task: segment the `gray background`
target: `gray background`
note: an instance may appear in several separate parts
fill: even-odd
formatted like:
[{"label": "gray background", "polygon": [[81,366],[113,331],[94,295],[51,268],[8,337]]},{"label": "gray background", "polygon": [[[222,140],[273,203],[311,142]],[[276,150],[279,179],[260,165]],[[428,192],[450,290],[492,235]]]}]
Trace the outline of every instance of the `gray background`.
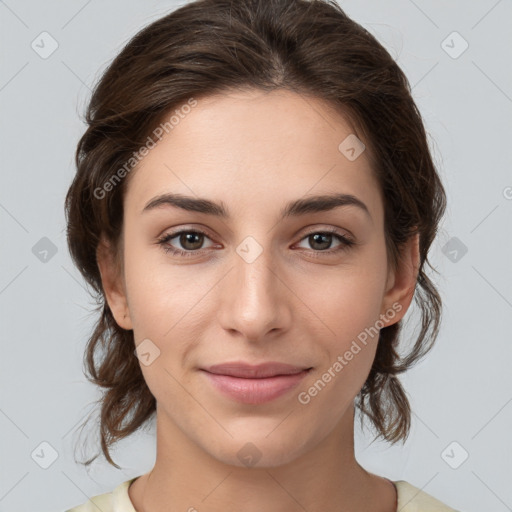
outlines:
[{"label": "gray background", "polygon": [[[510,321],[512,310],[512,248],[510,222],[512,218],[511,128],[512,122],[512,5],[510,0],[450,1],[400,0],[384,1],[340,1],[347,13],[377,36],[405,70],[432,140],[432,149],[448,193],[449,208],[430,258],[442,276],[434,276],[445,303],[443,326],[435,348],[426,359],[402,378],[414,409],[412,432],[405,446],[389,446],[356,429],[356,456],[364,468],[392,479],[404,479],[462,511],[512,511],[512,394]],[[89,496],[109,491],[118,483],[149,470],[154,460],[153,429],[122,442],[113,456],[123,468],[121,472],[100,461],[87,472],[73,460],[83,444],[76,429],[100,394],[82,375],[82,355],[94,318],[91,302],[78,271],[72,265],[65,242],[64,197],[74,172],[73,153],[83,127],[79,117],[89,97],[91,86],[129,37],[179,4],[169,1],[74,0],[65,2],[0,0],[0,69],[1,149],[0,219],[1,227],[0,303],[2,339],[0,425],[0,511],[56,511],[85,502]],[[38,35],[45,30],[59,45],[53,54],[43,59],[31,46],[32,42],[51,50],[51,40]],[[58,251],[42,260],[41,238],[47,237]],[[50,443],[58,457],[46,470],[40,466],[51,462],[51,450],[40,442]]]}]

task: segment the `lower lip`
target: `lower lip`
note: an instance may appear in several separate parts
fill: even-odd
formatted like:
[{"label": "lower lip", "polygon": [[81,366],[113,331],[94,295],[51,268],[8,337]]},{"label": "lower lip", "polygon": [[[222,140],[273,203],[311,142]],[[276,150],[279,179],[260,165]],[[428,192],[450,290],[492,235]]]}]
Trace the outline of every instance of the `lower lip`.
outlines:
[{"label": "lower lip", "polygon": [[268,402],[277,398],[297,386],[309,372],[309,370],[305,370],[299,373],[291,375],[281,375],[265,378],[240,378],[231,376],[215,374],[203,370],[203,372],[217,389],[229,397],[239,402],[250,404],[260,404]]}]

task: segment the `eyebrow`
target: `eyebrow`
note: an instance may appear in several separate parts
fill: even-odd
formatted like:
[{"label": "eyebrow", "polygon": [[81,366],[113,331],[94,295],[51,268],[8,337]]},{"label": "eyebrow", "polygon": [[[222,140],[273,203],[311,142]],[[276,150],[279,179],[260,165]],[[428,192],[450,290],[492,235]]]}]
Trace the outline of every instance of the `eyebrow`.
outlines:
[{"label": "eyebrow", "polygon": [[[338,193],[314,196],[298,199],[287,203],[280,213],[280,218],[283,219],[287,217],[296,217],[310,213],[326,212],[339,207],[354,206],[361,210],[372,220],[371,215],[365,203],[355,196],[351,194]],[[204,198],[199,198],[171,193],[165,193],[153,198],[146,204],[141,213],[168,206],[176,207],[186,211],[196,212],[214,216],[223,219],[230,219],[231,217],[228,210],[222,202],[218,203],[212,201]]]}]

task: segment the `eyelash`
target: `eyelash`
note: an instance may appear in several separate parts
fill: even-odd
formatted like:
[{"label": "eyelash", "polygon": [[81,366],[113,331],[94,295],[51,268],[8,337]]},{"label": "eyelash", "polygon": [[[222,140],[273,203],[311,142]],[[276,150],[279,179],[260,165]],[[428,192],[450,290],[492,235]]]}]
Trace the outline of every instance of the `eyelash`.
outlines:
[{"label": "eyelash", "polygon": [[[192,257],[201,254],[202,250],[192,250],[186,251],[172,247],[167,243],[171,240],[184,233],[191,234],[200,234],[209,238],[207,233],[198,229],[192,229],[188,230],[183,230],[167,234],[157,240],[157,242],[166,253],[170,253],[175,256],[184,257]],[[338,233],[336,229],[331,228],[329,229],[312,231],[304,235],[301,241],[314,234],[321,234],[334,235],[342,244],[334,250],[312,251],[312,256],[316,258],[326,254],[331,255],[341,251],[345,251],[358,243],[345,236]]]}]

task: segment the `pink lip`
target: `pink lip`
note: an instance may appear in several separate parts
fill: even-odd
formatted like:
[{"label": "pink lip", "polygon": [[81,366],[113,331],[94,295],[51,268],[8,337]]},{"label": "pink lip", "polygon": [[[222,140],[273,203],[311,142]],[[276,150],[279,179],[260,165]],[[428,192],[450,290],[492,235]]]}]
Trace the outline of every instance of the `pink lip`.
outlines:
[{"label": "pink lip", "polygon": [[266,363],[254,366],[238,362],[215,365],[202,370],[213,385],[224,394],[237,401],[248,404],[261,404],[277,398],[296,386],[308,373],[311,368],[305,368],[279,363]]}]

